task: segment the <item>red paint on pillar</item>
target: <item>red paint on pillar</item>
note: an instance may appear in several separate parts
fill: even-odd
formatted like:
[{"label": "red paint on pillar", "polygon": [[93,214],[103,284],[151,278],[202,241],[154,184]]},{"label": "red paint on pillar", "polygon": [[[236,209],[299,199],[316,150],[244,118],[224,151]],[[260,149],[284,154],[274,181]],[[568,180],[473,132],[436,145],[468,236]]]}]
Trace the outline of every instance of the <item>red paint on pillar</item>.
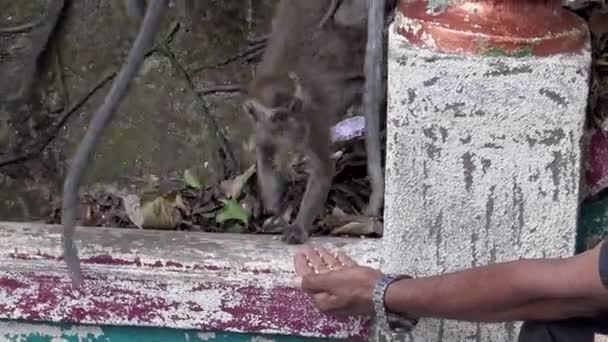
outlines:
[{"label": "red paint on pillar", "polygon": [[588,40],[588,30],[585,21],[573,13],[561,7],[561,0],[465,0],[456,5],[450,5],[441,13],[429,13],[426,0],[401,0],[397,10],[402,17],[395,27],[398,33],[413,45],[441,52],[461,54],[503,54],[546,56],[562,53],[575,53],[584,48]]}]

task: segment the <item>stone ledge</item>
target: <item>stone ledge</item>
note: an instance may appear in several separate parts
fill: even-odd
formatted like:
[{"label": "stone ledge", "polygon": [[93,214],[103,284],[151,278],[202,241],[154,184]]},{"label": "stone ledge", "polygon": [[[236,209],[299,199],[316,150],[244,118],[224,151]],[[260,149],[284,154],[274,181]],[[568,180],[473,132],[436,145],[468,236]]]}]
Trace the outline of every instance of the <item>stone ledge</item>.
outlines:
[{"label": "stone ledge", "polygon": [[[341,338],[366,335],[369,330],[369,322],[362,318],[339,318],[321,314],[314,308],[306,295],[291,287],[289,283],[293,276],[292,257],[296,247],[285,245],[272,236],[153,231],[106,228],[79,228],[77,236],[83,270],[83,287],[77,291],[72,289],[62,257],[60,226],[29,223],[0,222],[0,319],[37,321],[66,322],[81,324],[160,327],[184,329],[198,329],[204,332],[220,331],[283,334],[301,336]],[[379,266],[379,240],[319,238],[315,241],[339,246],[361,263],[373,266]]]}]

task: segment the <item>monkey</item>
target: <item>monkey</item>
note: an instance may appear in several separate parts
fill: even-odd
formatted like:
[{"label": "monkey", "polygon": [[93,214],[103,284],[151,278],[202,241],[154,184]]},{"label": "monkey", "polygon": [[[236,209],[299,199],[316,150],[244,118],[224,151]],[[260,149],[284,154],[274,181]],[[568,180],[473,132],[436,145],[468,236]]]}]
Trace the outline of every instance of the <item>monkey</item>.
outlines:
[{"label": "monkey", "polygon": [[[253,120],[256,145],[257,176],[264,206],[275,215],[280,214],[285,182],[273,168],[272,162],[279,149],[288,146],[308,156],[309,175],[300,208],[294,222],[277,228],[282,234],[282,240],[289,244],[299,244],[307,240],[314,221],[320,214],[325,204],[333,176],[334,166],[330,156],[329,126],[332,121],[343,113],[362,96],[365,108],[368,131],[366,141],[368,152],[368,167],[372,191],[366,212],[369,216],[377,214],[383,202],[384,182],[381,165],[379,122],[379,112],[382,101],[382,73],[383,51],[371,51],[382,47],[383,41],[385,11],[387,7],[386,0],[368,6],[365,2],[352,1],[348,6],[358,6],[368,20],[350,25],[338,24],[336,14],[345,4],[341,1],[332,1],[328,10],[326,1],[319,0],[302,2],[294,0],[283,0],[279,4],[274,16],[270,38],[261,62],[250,85],[243,109]],[[333,25],[326,25],[331,20]]]},{"label": "monkey", "polygon": [[[168,5],[168,0],[157,0],[150,3],[146,8],[143,21],[137,37],[130,51],[126,61],[113,83],[111,88],[103,103],[95,114],[70,164],[64,184],[62,209],[63,233],[62,237],[64,258],[66,262],[71,280],[74,288],[79,288],[81,281],[81,271],[77,248],[73,241],[76,225],[76,214],[78,203],[78,188],[86,166],[89,162],[90,156],[100,137],[103,130],[107,125],[127,92],[131,82],[139,70],[144,58],[146,48],[152,45],[156,34],[160,27],[160,23],[164,12]],[[135,1],[129,0],[129,5],[133,5],[135,10],[140,10],[143,1]]]}]

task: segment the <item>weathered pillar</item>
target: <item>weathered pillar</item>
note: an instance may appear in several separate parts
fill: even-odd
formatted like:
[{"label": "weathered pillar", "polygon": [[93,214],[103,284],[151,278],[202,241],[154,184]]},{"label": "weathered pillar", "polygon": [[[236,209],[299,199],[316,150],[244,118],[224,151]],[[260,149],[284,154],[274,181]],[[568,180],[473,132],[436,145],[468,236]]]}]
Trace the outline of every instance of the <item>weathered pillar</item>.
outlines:
[{"label": "weathered pillar", "polygon": [[[389,39],[388,117],[384,254],[384,271],[405,272],[418,276],[438,274],[490,263],[528,257],[555,257],[571,255],[574,251],[578,208],[582,136],[587,102],[590,61],[589,37],[585,22],[560,6],[560,1],[483,0],[458,2],[437,13],[427,12],[427,0],[402,0]],[[423,319],[413,334],[413,341],[428,342],[489,341],[516,341],[518,330],[516,324],[487,325]]]}]

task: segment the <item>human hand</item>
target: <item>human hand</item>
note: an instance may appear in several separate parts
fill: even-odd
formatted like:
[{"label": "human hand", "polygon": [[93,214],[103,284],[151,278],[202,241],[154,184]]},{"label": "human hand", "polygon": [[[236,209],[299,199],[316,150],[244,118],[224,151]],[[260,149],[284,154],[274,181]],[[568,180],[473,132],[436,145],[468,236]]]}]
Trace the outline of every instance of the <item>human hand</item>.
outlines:
[{"label": "human hand", "polygon": [[298,276],[294,281],[294,285],[309,294],[318,308],[324,312],[351,315],[370,315],[374,314],[373,293],[375,285],[381,278],[383,274],[378,270],[357,265],[352,259],[340,252],[333,254],[321,246],[311,244],[303,246],[295,255],[295,269]]}]

